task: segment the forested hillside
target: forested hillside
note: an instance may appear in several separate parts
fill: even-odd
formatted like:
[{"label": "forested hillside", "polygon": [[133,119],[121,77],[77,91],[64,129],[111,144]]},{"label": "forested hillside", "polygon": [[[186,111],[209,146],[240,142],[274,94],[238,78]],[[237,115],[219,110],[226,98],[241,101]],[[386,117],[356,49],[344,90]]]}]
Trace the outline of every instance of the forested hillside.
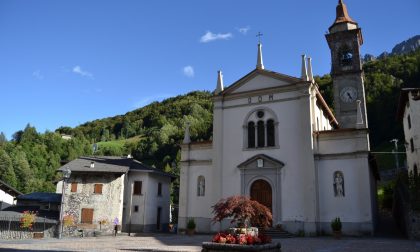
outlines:
[{"label": "forested hillside", "polygon": [[[24,130],[15,133],[13,139],[6,141],[4,135],[0,135],[0,178],[24,192],[35,191],[54,191],[53,181],[57,178],[56,170],[60,165],[60,160],[71,160],[81,155],[92,155],[92,144],[98,143],[99,148],[95,155],[126,155],[131,153],[135,158],[161,169],[177,174],[179,170],[178,162],[180,157],[179,144],[183,140],[184,126],[187,121],[191,123],[191,136],[193,141],[208,140],[212,138],[212,109],[211,92],[197,91],[167,99],[161,102],[155,102],[126,114],[85,123],[75,128],[61,127],[54,132],[38,133],[35,128],[28,125]],[[364,63],[368,116],[372,149],[378,148],[383,145],[390,145],[389,140],[395,138],[403,139],[401,127],[401,123],[395,120],[399,91],[402,86],[407,87],[420,86],[420,49],[416,52],[406,55],[394,55]],[[332,82],[329,74],[315,78],[327,102],[332,106]],[[67,134],[74,137],[70,140],[63,140],[60,134]]]}]

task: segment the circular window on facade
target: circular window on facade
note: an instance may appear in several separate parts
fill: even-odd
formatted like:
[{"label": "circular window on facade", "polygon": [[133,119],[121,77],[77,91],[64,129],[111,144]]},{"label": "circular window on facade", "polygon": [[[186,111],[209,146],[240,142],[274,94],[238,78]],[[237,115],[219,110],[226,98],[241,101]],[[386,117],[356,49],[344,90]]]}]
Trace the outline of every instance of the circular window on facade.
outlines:
[{"label": "circular window on facade", "polygon": [[257,117],[260,118],[264,117],[264,111],[258,111],[257,113]]}]

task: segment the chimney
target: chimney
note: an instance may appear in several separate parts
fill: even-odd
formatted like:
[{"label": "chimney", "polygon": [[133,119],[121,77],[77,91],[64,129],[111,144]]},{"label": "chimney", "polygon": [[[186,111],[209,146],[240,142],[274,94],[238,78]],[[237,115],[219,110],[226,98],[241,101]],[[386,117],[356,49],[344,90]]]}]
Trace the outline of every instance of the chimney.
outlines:
[{"label": "chimney", "polygon": [[90,168],[94,168],[95,166],[95,162],[93,160],[90,165]]}]

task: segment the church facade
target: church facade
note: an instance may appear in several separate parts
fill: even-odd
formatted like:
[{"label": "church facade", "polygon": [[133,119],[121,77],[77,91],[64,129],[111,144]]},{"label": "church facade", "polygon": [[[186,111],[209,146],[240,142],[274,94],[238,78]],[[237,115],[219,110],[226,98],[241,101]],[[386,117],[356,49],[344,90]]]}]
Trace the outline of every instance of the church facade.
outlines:
[{"label": "church facade", "polygon": [[302,73],[300,77],[293,77],[265,69],[262,58],[262,47],[259,43],[256,69],[224,89],[222,72],[218,73],[217,87],[214,94],[213,138],[211,142],[192,143],[189,138],[188,125],[182,147],[178,225],[180,229],[185,228],[188,219],[194,218],[198,232],[215,232],[229,227],[230,222],[212,223],[212,207],[218,200],[234,195],[246,195],[268,207],[273,213],[273,225],[281,224],[284,229],[293,233],[301,230],[308,234],[331,233],[330,221],[339,216],[343,224],[343,234],[372,234],[374,230],[376,202],[376,173],[371,163],[362,67],[359,49],[363,42],[361,30],[356,22],[349,17],[345,4],[340,0],[337,9],[337,17],[326,36],[331,52],[335,115],[325,102],[312,75],[311,59],[302,55]]}]

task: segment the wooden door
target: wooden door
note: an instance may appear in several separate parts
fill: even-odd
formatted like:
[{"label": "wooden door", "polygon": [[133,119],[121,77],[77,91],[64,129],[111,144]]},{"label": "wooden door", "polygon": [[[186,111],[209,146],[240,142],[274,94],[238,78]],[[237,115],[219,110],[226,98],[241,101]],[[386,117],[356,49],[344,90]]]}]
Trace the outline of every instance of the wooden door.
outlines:
[{"label": "wooden door", "polygon": [[251,185],[251,189],[250,196],[251,194],[251,199],[256,201],[260,203],[270,209],[271,213],[272,211],[272,189],[270,185],[267,181],[260,179],[261,180],[257,180]]},{"label": "wooden door", "polygon": [[94,209],[88,208],[82,208],[81,215],[81,223],[85,223],[92,224],[93,222],[93,215]]}]

